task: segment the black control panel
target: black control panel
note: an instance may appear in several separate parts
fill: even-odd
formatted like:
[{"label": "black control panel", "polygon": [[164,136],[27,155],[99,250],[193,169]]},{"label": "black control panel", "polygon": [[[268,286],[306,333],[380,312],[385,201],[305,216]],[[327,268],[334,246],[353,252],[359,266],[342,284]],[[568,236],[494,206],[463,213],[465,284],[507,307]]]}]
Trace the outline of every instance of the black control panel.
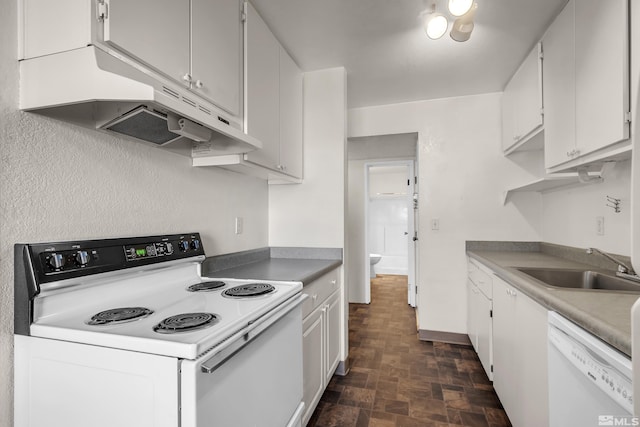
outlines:
[{"label": "black control panel", "polygon": [[44,283],[105,272],[179,259],[204,255],[204,249],[201,243],[199,233],[188,233],[186,234],[84,241],[35,244],[27,245],[36,281],[40,283]]}]

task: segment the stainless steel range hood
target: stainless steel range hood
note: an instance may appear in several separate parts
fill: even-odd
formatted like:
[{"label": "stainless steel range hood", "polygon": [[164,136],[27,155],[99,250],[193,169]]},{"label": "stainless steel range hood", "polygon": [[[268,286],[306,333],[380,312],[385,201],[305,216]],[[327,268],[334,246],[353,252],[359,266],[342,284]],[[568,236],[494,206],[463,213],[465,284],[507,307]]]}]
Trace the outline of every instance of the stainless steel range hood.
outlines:
[{"label": "stainless steel range hood", "polygon": [[38,113],[86,127],[117,134],[189,156],[194,141],[210,141],[215,149],[215,154],[219,155],[245,153],[262,147],[261,142],[243,132],[241,120],[228,114],[196,96],[178,84],[161,78],[130,62],[107,53],[94,46],[82,48],[20,61],[20,109]]}]

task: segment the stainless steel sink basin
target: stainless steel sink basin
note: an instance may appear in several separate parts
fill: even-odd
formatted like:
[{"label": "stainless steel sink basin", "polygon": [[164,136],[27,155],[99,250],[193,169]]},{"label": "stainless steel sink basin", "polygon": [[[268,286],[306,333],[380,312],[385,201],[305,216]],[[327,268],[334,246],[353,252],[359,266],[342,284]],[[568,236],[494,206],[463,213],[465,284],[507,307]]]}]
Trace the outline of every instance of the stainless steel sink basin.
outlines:
[{"label": "stainless steel sink basin", "polygon": [[588,270],[568,269],[528,268],[518,268],[516,269],[552,287],[570,289],[595,290],[620,291],[627,291],[640,292],[640,284],[614,276],[595,271]]}]

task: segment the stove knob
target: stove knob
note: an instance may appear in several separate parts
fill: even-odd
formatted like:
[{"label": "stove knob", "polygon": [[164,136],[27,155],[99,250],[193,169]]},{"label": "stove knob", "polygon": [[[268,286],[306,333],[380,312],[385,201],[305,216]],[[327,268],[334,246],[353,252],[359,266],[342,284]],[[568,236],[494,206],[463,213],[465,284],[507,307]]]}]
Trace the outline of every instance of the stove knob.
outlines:
[{"label": "stove knob", "polygon": [[62,254],[54,253],[52,253],[49,258],[47,262],[50,267],[54,269],[59,269],[63,267],[65,263],[65,260]]},{"label": "stove knob", "polygon": [[195,250],[198,250],[200,248],[200,244],[199,240],[195,239],[191,241],[191,248]]},{"label": "stove knob", "polygon": [[190,242],[182,240],[184,241],[180,241],[179,246],[180,251],[184,252],[188,250],[189,248],[189,243]]},{"label": "stove knob", "polygon": [[89,261],[89,257],[87,251],[78,251],[75,256],[75,261],[79,266],[83,266],[87,265]]}]

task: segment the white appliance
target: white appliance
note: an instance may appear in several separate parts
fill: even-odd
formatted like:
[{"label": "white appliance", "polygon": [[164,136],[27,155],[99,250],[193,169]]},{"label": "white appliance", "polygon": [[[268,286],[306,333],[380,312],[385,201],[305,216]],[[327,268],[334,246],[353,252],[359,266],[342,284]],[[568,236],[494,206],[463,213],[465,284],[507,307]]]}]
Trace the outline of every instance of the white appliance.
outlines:
[{"label": "white appliance", "polygon": [[549,312],[548,346],[549,408],[549,426],[554,427],[586,427],[590,426],[635,425],[632,417],[633,409],[633,392],[631,380],[631,361],[628,357],[563,317],[554,312]]},{"label": "white appliance", "polygon": [[223,279],[208,279],[199,275],[204,253],[198,233],[178,235],[25,245],[16,245],[15,324],[15,427],[124,426],[185,427],[300,426],[304,406],[302,402],[302,354],[301,283]]}]

